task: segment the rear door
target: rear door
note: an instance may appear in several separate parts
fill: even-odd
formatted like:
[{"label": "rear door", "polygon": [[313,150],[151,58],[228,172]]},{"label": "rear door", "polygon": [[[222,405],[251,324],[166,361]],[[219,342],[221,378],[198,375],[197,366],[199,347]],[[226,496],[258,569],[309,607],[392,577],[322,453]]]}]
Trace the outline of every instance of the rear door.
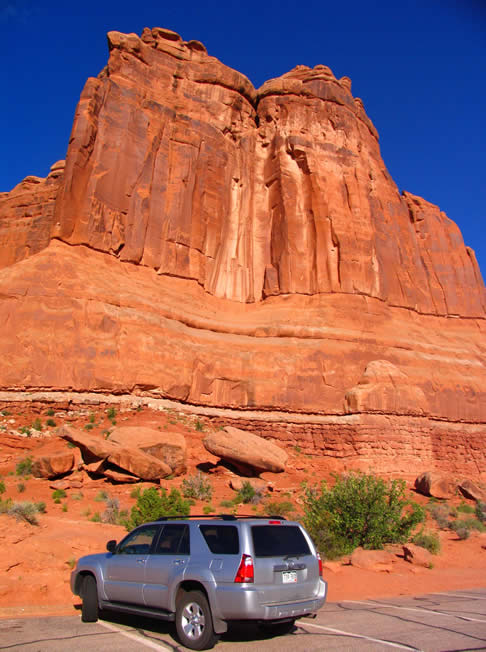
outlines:
[{"label": "rear door", "polygon": [[253,544],[255,585],[263,591],[263,599],[265,604],[276,604],[311,599],[316,596],[319,586],[319,568],[318,561],[301,527],[297,524],[285,524],[281,521],[251,525],[251,535]]}]

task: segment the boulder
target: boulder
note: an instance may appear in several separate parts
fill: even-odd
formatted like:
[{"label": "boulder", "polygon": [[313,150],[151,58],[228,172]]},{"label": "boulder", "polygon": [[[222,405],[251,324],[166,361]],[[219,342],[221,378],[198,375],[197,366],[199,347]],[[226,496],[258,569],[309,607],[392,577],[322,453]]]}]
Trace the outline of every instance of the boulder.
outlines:
[{"label": "boulder", "polygon": [[443,499],[450,499],[455,495],[457,488],[457,483],[452,477],[429,471],[421,474],[415,479],[415,488],[417,492],[423,495]]},{"label": "boulder", "polygon": [[458,486],[459,490],[465,498],[479,502],[486,502],[486,490],[478,485],[478,484],[469,479],[465,479],[460,482]]},{"label": "boulder", "polygon": [[206,436],[203,441],[204,446],[209,452],[225,461],[229,462],[245,474],[257,474],[264,471],[280,472],[284,471],[288,458],[287,453],[276,445],[254,434],[227,425],[224,430],[211,433]]},{"label": "boulder", "polygon": [[260,478],[250,478],[232,477],[229,481],[229,486],[237,492],[241,490],[245,482],[248,482],[252,486],[255,491],[259,492],[263,492],[269,489],[270,483]]},{"label": "boulder", "polygon": [[351,565],[355,567],[368,570],[390,572],[392,569],[392,564],[394,560],[394,556],[390,552],[383,550],[366,550],[361,547],[357,547],[353,552],[350,559]]},{"label": "boulder", "polygon": [[171,468],[162,461],[154,457],[136,449],[132,448],[117,447],[115,451],[109,454],[107,461],[125,471],[143,480],[150,481],[157,481],[172,474]]},{"label": "boulder", "polygon": [[64,425],[57,429],[57,435],[66,440],[71,442],[80,448],[83,456],[83,460],[87,463],[104,459],[117,450],[118,446],[103,438],[88,432],[80,430],[71,426]]},{"label": "boulder", "polygon": [[116,428],[112,431],[109,441],[126,447],[137,448],[146,453],[160,460],[170,467],[173,475],[180,475],[186,471],[186,461],[187,449],[185,437],[177,432],[161,431],[146,427],[125,426]]},{"label": "boulder", "polygon": [[412,564],[427,568],[430,568],[433,564],[433,555],[429,551],[424,548],[411,543],[408,543],[403,546],[404,559]]},{"label": "boulder", "polygon": [[75,458],[74,453],[70,451],[49,455],[43,455],[34,459],[32,466],[32,473],[34,477],[52,479],[70,472],[74,467]]},{"label": "boulder", "polygon": [[118,471],[108,467],[103,470],[103,475],[114,482],[119,483],[136,483],[140,479],[133,475],[124,472]]}]

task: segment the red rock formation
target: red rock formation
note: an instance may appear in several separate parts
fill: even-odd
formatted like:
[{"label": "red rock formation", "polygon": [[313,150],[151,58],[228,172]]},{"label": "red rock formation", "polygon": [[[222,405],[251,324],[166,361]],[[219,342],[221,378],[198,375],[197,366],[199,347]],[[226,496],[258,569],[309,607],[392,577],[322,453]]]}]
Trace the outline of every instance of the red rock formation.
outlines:
[{"label": "red rock formation", "polygon": [[[369,431],[380,441],[388,424],[395,434],[381,448],[404,446],[407,462],[420,452],[446,469],[454,466],[446,423],[464,423],[461,469],[483,463],[486,414],[485,330],[486,293],[473,251],[464,246],[458,227],[434,206],[406,192],[401,197],[380,156],[378,137],[359,99],[352,97],[349,78],[335,79],[329,68],[301,66],[255,90],[247,78],[209,56],[198,41],[183,42],[176,33],[156,28],[139,36],[109,32],[109,63],[96,79],[88,79],[76,112],[63,179],[38,183],[39,191],[26,193],[24,183],[0,198],[0,295],[0,388],[142,393],[212,407],[338,417],[352,456],[376,460],[377,450],[366,446]],[[335,422],[310,435],[316,450],[335,446]],[[33,203],[42,217],[32,228],[26,214]],[[473,460],[466,461],[468,445],[473,446]],[[49,186],[45,199],[38,193]]]},{"label": "red rock formation", "polygon": [[51,167],[51,171],[46,179],[29,175],[10,192],[0,193],[0,269],[13,264],[27,257],[37,253],[49,245],[51,234],[51,229],[53,225],[55,201],[63,179],[64,161],[59,161]]}]

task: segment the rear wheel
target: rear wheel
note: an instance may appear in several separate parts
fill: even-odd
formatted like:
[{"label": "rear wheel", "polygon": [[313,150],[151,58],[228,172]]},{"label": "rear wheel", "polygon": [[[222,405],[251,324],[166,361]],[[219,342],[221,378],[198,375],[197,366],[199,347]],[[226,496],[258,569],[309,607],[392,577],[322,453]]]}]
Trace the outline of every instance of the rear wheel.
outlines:
[{"label": "rear wheel", "polygon": [[191,591],[189,592],[183,592],[177,600],[176,611],[176,627],[179,640],[185,646],[194,650],[202,650],[211,649],[215,644],[219,638],[214,632],[211,612],[208,601],[203,593],[199,591]]},{"label": "rear wheel", "polygon": [[87,575],[83,581],[82,596],[82,622],[97,622],[99,613],[98,604],[97,586],[95,578],[91,575]]}]

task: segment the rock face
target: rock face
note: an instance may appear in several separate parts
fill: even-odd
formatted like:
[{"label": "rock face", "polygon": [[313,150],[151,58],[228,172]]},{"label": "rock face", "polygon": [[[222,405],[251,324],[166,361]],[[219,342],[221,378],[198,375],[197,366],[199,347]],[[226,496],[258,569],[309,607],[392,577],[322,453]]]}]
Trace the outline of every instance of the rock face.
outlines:
[{"label": "rock face", "polygon": [[[337,80],[326,66],[300,66],[255,90],[247,78],[208,55],[199,41],[184,41],[169,29],[145,29],[141,37],[109,32],[110,61],[97,78],[88,79],[76,111],[65,167],[57,163],[46,180],[28,178],[0,200],[0,390],[42,389],[146,394],[213,408],[341,418],[341,434],[350,424],[354,434],[335,442],[331,426],[305,436],[308,444],[329,457],[358,461],[358,439],[379,441],[378,451],[406,445],[408,465],[427,449],[427,467],[468,472],[486,467],[486,373],[485,369],[486,293],[473,251],[464,246],[458,227],[433,205],[407,192],[400,195],[380,156],[377,133],[346,77]],[[391,453],[385,465],[391,472],[398,466]]]}]

